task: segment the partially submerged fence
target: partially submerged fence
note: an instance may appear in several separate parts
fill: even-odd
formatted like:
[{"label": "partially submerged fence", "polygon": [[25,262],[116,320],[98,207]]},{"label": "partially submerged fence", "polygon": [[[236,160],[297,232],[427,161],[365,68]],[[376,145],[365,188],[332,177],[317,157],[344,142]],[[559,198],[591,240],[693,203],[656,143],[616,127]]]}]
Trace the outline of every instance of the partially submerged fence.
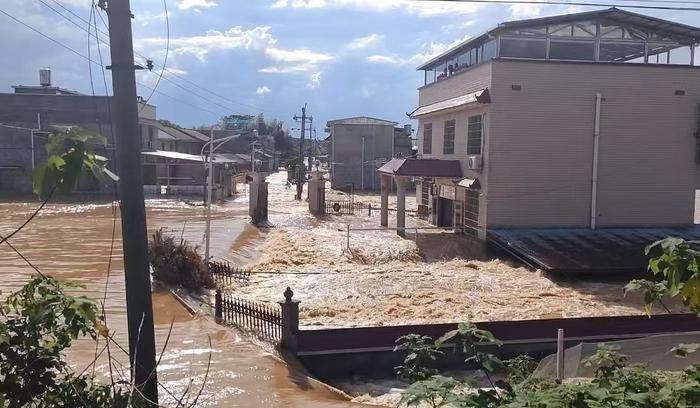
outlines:
[{"label": "partially submerged fence", "polygon": [[250,271],[231,266],[229,262],[210,261],[208,264],[209,273],[219,285],[228,285],[236,281],[249,281],[250,275]]},{"label": "partially submerged fence", "polygon": [[[381,210],[380,206],[358,202],[343,200],[327,200],[325,203],[325,214],[342,215],[359,215],[376,216],[380,214]],[[413,216],[420,215],[417,210],[405,210],[405,213],[409,216]],[[397,208],[387,208],[390,213],[397,212]]]},{"label": "partially submerged fence", "polygon": [[217,290],[215,298],[215,314],[216,318],[223,322],[228,323],[252,333],[257,337],[275,344],[279,343],[282,337],[282,315],[281,308],[254,301],[239,298],[227,293]]}]

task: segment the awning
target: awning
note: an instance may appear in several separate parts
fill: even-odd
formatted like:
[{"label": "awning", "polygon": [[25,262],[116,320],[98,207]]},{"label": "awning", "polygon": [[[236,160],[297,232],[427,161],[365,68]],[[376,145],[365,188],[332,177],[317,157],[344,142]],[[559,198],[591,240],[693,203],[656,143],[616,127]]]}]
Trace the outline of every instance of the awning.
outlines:
[{"label": "awning", "polygon": [[466,188],[475,189],[480,189],[480,184],[478,180],[479,179],[471,178],[464,178],[462,179],[456,183],[457,186]]},{"label": "awning", "polygon": [[458,160],[422,159],[400,159],[394,158],[378,169],[377,172],[394,176],[419,177],[452,178],[462,178],[461,168]]},{"label": "awning", "polygon": [[490,103],[490,97],[488,88],[482,90],[457,97],[417,108],[410,116],[413,119],[430,114],[471,104],[479,103],[482,104],[486,104]]},{"label": "awning", "polygon": [[200,156],[189,154],[177,152],[167,151],[146,151],[141,153],[144,155],[178,160],[202,162],[202,157]]}]

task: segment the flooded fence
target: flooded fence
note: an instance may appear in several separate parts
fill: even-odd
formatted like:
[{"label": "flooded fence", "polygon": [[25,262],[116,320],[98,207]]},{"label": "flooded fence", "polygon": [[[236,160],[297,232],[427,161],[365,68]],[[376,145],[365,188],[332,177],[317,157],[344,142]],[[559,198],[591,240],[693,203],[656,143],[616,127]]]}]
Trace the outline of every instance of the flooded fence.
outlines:
[{"label": "flooded fence", "polygon": [[215,316],[219,321],[231,324],[244,330],[252,333],[258,338],[278,344],[282,337],[282,315],[281,308],[258,302],[239,298],[227,293],[217,290],[215,298]]},{"label": "flooded fence", "polygon": [[249,281],[250,277],[250,271],[231,266],[228,262],[212,261],[207,263],[210,276],[217,282],[217,286],[230,284],[237,281]]},{"label": "flooded fence", "polygon": [[[295,354],[311,373],[323,380],[354,375],[385,376],[395,376],[395,367],[402,363],[407,352],[395,349],[397,338],[410,334],[419,334],[437,339],[445,333],[457,328],[457,323],[323,329],[299,329],[299,302],[292,299],[293,293],[288,287],[283,301],[279,302],[281,307],[279,340],[281,347]],[[563,328],[565,335],[565,346],[569,347],[584,342],[604,342],[640,338],[652,335],[694,332],[700,331],[700,319],[694,314],[668,314],[651,316],[620,316],[476,322],[477,328],[490,331],[502,341],[502,345],[486,344],[483,351],[491,352],[504,359],[524,354],[540,358],[557,351],[558,331]],[[443,368],[464,368],[464,357],[456,353],[445,353],[445,358],[436,363]],[[449,342],[442,347],[453,349],[455,345]]]},{"label": "flooded fence", "polygon": [[[381,212],[380,206],[358,202],[343,200],[327,200],[325,203],[325,214],[340,215],[356,215],[379,216]],[[406,216],[415,216],[420,215],[417,210],[405,210]],[[397,213],[397,208],[389,208],[388,213]]]}]

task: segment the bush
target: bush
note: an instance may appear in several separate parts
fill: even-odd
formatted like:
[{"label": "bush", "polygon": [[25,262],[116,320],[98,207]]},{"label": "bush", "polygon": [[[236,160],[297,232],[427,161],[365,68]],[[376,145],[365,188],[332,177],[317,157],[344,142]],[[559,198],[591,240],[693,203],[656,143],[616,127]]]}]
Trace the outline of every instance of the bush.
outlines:
[{"label": "bush", "polygon": [[177,245],[173,237],[164,237],[162,230],[158,230],[153,235],[152,239],[149,243],[149,261],[153,269],[153,277],[157,280],[166,283],[179,285],[191,289],[214,288],[215,284],[202,257],[197,252],[197,247],[190,246],[186,241],[181,239]]}]

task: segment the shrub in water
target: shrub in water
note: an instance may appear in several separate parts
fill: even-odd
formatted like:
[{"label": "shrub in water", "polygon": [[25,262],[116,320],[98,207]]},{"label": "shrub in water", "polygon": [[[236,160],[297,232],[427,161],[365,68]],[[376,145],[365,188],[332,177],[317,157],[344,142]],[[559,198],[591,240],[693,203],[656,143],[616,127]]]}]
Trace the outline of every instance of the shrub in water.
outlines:
[{"label": "shrub in water", "polygon": [[153,235],[152,239],[149,243],[149,261],[153,269],[153,277],[161,282],[180,285],[190,289],[213,288],[215,284],[202,257],[197,253],[197,247],[192,247],[185,240],[181,240],[177,245],[173,237],[164,236],[162,230],[158,230]]}]

